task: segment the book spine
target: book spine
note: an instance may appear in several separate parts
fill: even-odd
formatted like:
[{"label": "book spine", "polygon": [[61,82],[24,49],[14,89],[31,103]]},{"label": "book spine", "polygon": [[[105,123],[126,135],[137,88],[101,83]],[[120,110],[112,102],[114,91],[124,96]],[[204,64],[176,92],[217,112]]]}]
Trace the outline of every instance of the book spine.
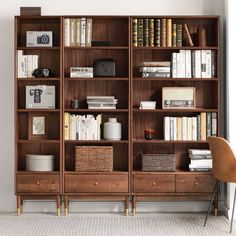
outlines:
[{"label": "book spine", "polygon": [[155,46],[160,47],[161,45],[161,20],[159,19],[155,19]]},{"label": "book spine", "polygon": [[177,24],[176,26],[177,30],[175,31],[177,31],[176,36],[176,41],[177,47],[182,47],[182,25],[181,24]]},{"label": "book spine", "polygon": [[214,111],[211,115],[211,120],[212,118],[211,123],[212,127],[211,128],[211,135],[213,136],[217,136],[217,113],[215,112]]},{"label": "book spine", "polygon": [[183,118],[179,117],[177,119],[177,140],[180,140],[178,141],[182,140],[182,119]]},{"label": "book spine", "polygon": [[187,117],[182,117],[182,140],[185,141],[187,140]]},{"label": "book spine", "polygon": [[27,55],[27,78],[31,78],[32,77],[33,67],[33,55]]},{"label": "book spine", "polygon": [[194,49],[191,53],[191,65],[192,77],[195,78],[196,78],[195,65],[195,51]]},{"label": "book spine", "polygon": [[199,140],[200,142],[201,138],[201,116],[199,115],[197,115],[197,140]]},{"label": "book spine", "polygon": [[164,18],[162,19],[161,20],[161,45],[162,47],[166,47],[166,36],[167,38],[166,29],[166,19]]},{"label": "book spine", "polygon": [[143,19],[138,19],[138,46],[142,47],[143,45]]},{"label": "book spine", "polygon": [[164,117],[164,139],[167,141],[171,140],[170,139],[170,117]]},{"label": "book spine", "polygon": [[69,140],[70,139],[70,135],[69,130],[70,129],[69,126],[69,120],[70,114],[66,112],[64,114],[64,138],[65,140]]},{"label": "book spine", "polygon": [[197,141],[197,117],[192,117],[192,139],[193,141]]},{"label": "book spine", "polygon": [[187,140],[191,141],[192,139],[192,117],[187,117]]},{"label": "book spine", "polygon": [[172,77],[175,78],[177,77],[177,53],[172,53],[171,56],[171,67]]},{"label": "book spine", "polygon": [[172,19],[167,19],[167,31],[166,29],[167,33],[166,31],[167,35],[167,47],[172,47]]},{"label": "book spine", "polygon": [[38,68],[39,68],[39,63],[38,65],[39,61],[39,55],[33,55],[33,65],[32,69],[33,71]]},{"label": "book spine", "polygon": [[22,76],[23,78],[27,78],[27,73],[28,69],[27,64],[27,55],[23,55],[22,58]]},{"label": "book spine", "polygon": [[181,54],[180,53],[176,53],[176,78],[181,78],[181,66],[182,68],[181,63]]},{"label": "book spine", "polygon": [[185,77],[187,78],[191,78],[192,74],[191,69],[191,50],[185,50]]},{"label": "book spine", "polygon": [[134,18],[132,22],[132,31],[133,33],[132,38],[133,46],[136,47],[138,46],[138,19],[136,18]]},{"label": "book spine", "polygon": [[81,31],[80,33],[81,29],[80,28],[81,24],[80,19],[75,19],[75,46],[80,46],[80,45]]},{"label": "book spine", "polygon": [[178,140],[178,136],[177,131],[178,133],[177,126],[177,117],[174,117],[173,120],[173,140],[176,141]]},{"label": "book spine", "polygon": [[145,18],[144,20],[143,18],[143,46],[148,47],[149,45],[149,19]]},{"label": "book spine", "polygon": [[75,19],[70,19],[70,46],[75,46],[75,31],[76,33],[75,26]]},{"label": "book spine", "polygon": [[206,114],[206,133],[207,137],[212,135],[210,134],[212,133],[211,130],[212,124],[211,123],[212,121],[211,114],[212,113],[208,112]]},{"label": "book spine", "polygon": [[206,56],[205,54],[206,58],[206,71],[205,78],[211,78],[212,74],[211,76],[211,69],[212,71],[211,64],[212,66],[211,59],[211,50],[205,50]]},{"label": "book spine", "polygon": [[177,41],[176,43],[177,38],[176,34],[177,35],[176,29],[177,31],[176,26],[176,24],[173,24],[172,27],[172,46],[175,47],[177,46]]},{"label": "book spine", "polygon": [[18,78],[22,78],[23,77],[22,68],[22,60],[23,62],[22,58],[23,54],[23,50],[17,50],[17,76]]},{"label": "book spine", "polygon": [[201,114],[201,140],[204,141],[206,140],[206,114],[207,113],[203,112]]},{"label": "book spine", "polygon": [[154,47],[154,19],[149,19],[149,45],[150,47]]},{"label": "book spine", "polygon": [[184,24],[183,26],[183,30],[185,35],[186,41],[187,46],[194,46],[191,35],[190,34],[189,29],[187,24]]},{"label": "book spine", "polygon": [[201,78],[201,50],[195,50],[195,78]]},{"label": "book spine", "polygon": [[86,46],[91,47],[92,35],[92,19],[90,18],[88,18],[86,22]]},{"label": "book spine", "polygon": [[80,29],[81,29],[80,31],[81,35],[80,42],[81,46],[86,46],[86,18],[81,18],[81,24]]},{"label": "book spine", "polygon": [[70,19],[68,18],[67,17],[64,21],[64,36],[65,46],[70,46]]},{"label": "book spine", "polygon": [[217,76],[216,69],[216,52],[213,50],[212,49],[211,56],[211,78],[215,78]]},{"label": "book spine", "polygon": [[206,50],[201,50],[201,78],[206,78]]},{"label": "book spine", "polygon": [[181,78],[185,78],[186,77],[185,73],[186,69],[186,55],[185,50],[180,50],[180,76]]},{"label": "book spine", "polygon": [[174,140],[174,117],[170,117],[170,140]]}]

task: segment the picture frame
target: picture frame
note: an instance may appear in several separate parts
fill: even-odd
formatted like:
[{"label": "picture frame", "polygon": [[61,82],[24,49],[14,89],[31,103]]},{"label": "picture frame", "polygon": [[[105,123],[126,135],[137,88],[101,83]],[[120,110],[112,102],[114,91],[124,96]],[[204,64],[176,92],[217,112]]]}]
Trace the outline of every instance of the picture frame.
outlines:
[{"label": "picture frame", "polygon": [[48,115],[46,114],[39,113],[35,114],[29,114],[28,117],[28,139],[47,139],[48,137]]},{"label": "picture frame", "polygon": [[195,87],[163,87],[162,90],[162,109],[195,109],[196,107],[196,91]]}]

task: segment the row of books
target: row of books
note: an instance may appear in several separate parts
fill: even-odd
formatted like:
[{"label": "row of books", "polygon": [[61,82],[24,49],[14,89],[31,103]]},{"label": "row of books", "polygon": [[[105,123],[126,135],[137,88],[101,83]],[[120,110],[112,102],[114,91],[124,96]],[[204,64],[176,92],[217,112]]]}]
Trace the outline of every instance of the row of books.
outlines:
[{"label": "row of books", "polygon": [[34,70],[38,68],[39,60],[39,55],[23,55],[23,50],[17,50],[17,73],[18,78],[28,78],[33,77],[32,74]]},{"label": "row of books", "polygon": [[101,130],[102,116],[103,115],[99,114],[97,116],[89,115],[91,114],[85,115],[79,115],[71,114],[65,111],[64,116],[64,136],[65,140],[100,140],[101,138]]},{"label": "row of books", "polygon": [[189,149],[189,160],[190,158],[189,169],[191,171],[211,171],[212,167],[212,158],[211,151],[207,149]]},{"label": "row of books", "polygon": [[117,100],[114,96],[87,96],[86,99],[88,105],[88,109],[116,109],[116,106],[118,102],[118,98]]},{"label": "row of books", "polygon": [[133,37],[133,46],[136,47],[140,46],[151,47],[180,47],[184,44],[187,46],[194,46],[190,32],[187,24],[177,24],[173,22],[171,18],[166,19],[166,18],[159,19],[157,18],[134,18],[132,23],[133,27],[132,35]]},{"label": "row of books", "polygon": [[171,73],[173,78],[215,78],[216,76],[216,58],[215,51],[213,50],[180,50],[179,52],[175,52],[171,54],[171,66],[172,64]]},{"label": "row of books", "polygon": [[204,141],[206,140],[208,136],[216,136],[217,134],[217,116],[216,112],[203,112],[201,113],[195,117],[164,117],[164,139],[168,141],[172,140],[177,141],[196,141],[200,140]]},{"label": "row of books", "polygon": [[65,46],[91,46],[92,36],[92,19],[90,18],[66,18],[64,22],[64,36]]}]

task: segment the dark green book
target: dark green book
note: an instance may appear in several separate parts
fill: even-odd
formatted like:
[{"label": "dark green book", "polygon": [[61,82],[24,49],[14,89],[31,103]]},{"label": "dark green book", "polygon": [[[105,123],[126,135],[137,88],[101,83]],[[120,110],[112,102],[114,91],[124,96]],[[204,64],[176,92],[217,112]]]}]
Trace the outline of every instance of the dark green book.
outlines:
[{"label": "dark green book", "polygon": [[138,19],[138,46],[141,46],[142,48],[143,44],[143,19]]},{"label": "dark green book", "polygon": [[154,47],[154,19],[149,19],[149,45],[150,47]]},{"label": "dark green book", "polygon": [[143,46],[148,47],[149,45],[149,19],[145,18],[147,19],[144,19],[143,26]]},{"label": "dark green book", "polygon": [[176,29],[176,41],[177,47],[182,47],[182,25],[181,24],[177,24]]},{"label": "dark green book", "polygon": [[172,46],[175,47],[177,46],[176,37],[177,31],[176,33],[177,28],[176,30],[176,24],[172,24]]},{"label": "dark green book", "polygon": [[155,19],[155,45],[156,47],[160,47],[161,45],[161,20],[159,19]]},{"label": "dark green book", "polygon": [[133,36],[132,40],[133,42],[133,46],[137,47],[138,45],[138,31],[137,33],[138,29],[138,19],[136,18],[134,19],[133,20],[133,29],[132,27]]}]

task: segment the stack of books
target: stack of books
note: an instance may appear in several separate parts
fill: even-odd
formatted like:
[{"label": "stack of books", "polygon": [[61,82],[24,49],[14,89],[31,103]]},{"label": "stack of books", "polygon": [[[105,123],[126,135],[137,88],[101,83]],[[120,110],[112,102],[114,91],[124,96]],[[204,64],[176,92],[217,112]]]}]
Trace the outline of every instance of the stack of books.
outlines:
[{"label": "stack of books", "polygon": [[171,62],[169,61],[154,61],[150,62],[143,62],[141,67],[140,68],[140,72],[142,73],[142,77],[144,78],[148,78],[152,77],[156,78],[163,77],[170,77],[171,69]]},{"label": "stack of books", "polygon": [[114,99],[116,98],[113,96],[87,96],[86,100],[88,105],[88,109],[116,109],[116,106],[118,102],[118,99]]},{"label": "stack of books", "polygon": [[139,109],[155,109],[156,107],[156,101],[142,101],[141,100]]},{"label": "stack of books", "polygon": [[92,19],[90,18],[66,18],[64,22],[65,24],[64,33],[65,31],[64,36],[65,46],[91,46],[92,36]]},{"label": "stack of books", "polygon": [[189,149],[189,156],[190,160],[189,169],[191,171],[211,171],[212,167],[212,159],[211,152],[210,150],[200,149]]}]

